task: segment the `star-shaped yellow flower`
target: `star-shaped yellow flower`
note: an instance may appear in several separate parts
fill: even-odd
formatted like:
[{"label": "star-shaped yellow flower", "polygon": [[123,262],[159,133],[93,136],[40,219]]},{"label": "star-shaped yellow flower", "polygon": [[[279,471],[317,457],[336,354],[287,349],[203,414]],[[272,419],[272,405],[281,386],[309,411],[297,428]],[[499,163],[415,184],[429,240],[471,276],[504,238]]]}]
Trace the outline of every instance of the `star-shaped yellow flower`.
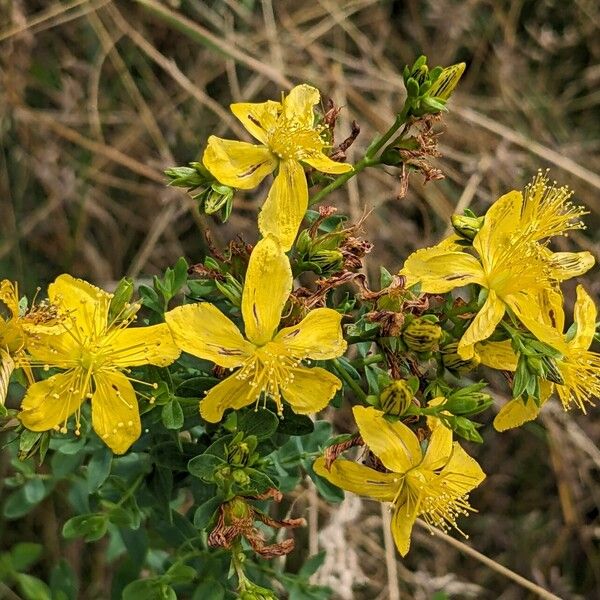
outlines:
[{"label": "star-shaped yellow flower", "polygon": [[[499,432],[516,427],[537,417],[543,404],[550,398],[554,387],[566,411],[575,405],[585,412],[586,404],[591,404],[593,398],[600,398],[600,355],[589,350],[596,330],[597,309],[592,299],[582,286],[578,286],[574,314],[574,323],[575,331],[572,337],[562,334],[565,319],[562,306],[554,302],[549,308],[552,312],[553,328],[548,325],[549,318],[540,323],[536,335],[542,335],[546,341],[563,355],[555,361],[563,383],[554,385],[548,381],[540,380],[541,402],[539,407],[532,399],[515,398],[503,406],[494,420],[494,426]],[[509,340],[501,342],[488,342],[477,345],[476,350],[483,364],[501,370],[515,371],[517,367],[517,358]]]},{"label": "star-shaped yellow flower", "polygon": [[27,348],[35,363],[47,369],[54,367],[65,370],[30,386],[23,401],[19,418],[25,427],[34,431],[57,429],[66,432],[67,419],[73,414],[77,414],[76,432],[79,427],[79,413],[81,405],[87,397],[92,401],[92,425],[99,437],[117,454],[123,454],[141,434],[140,415],[135,391],[128,376],[128,367],[147,365],[167,366],[177,358],[180,352],[174,343],[166,324],[134,328],[127,327],[135,317],[130,307],[129,317],[124,320],[109,321],[110,294],[86,282],[67,275],[61,275],[48,288],[49,301],[57,308],[61,317],[61,332],[55,335],[38,333],[29,340]]},{"label": "star-shaped yellow flower", "polygon": [[342,174],[352,169],[351,165],[333,161],[323,153],[325,143],[322,138],[320,128],[316,126],[313,108],[320,100],[320,93],[314,87],[305,84],[294,87],[282,102],[270,101],[262,103],[237,103],[231,105],[231,110],[244,126],[261,144],[257,145],[210,136],[202,162],[218,181],[235,188],[253,189],[269,174],[277,169],[277,174],[259,216],[259,228],[264,237],[272,233],[277,237],[285,251],[290,249],[308,206],[308,187],[302,163],[322,172],[333,174]]},{"label": "star-shaped yellow flower", "polygon": [[321,457],[314,464],[314,471],[342,489],[378,500],[392,503],[392,532],[397,548],[403,557],[409,550],[412,527],[417,517],[422,516],[428,524],[446,530],[450,527],[457,528],[456,518],[473,510],[467,500],[469,492],[482,482],[485,475],[476,461],[467,455],[457,442],[452,443],[452,432],[444,426],[435,427],[424,454],[417,436],[402,422],[389,422],[382,412],[375,409],[356,406],[353,410],[361,437],[370,449],[380,460],[388,472],[381,472],[355,462],[337,458],[327,470],[325,459]]},{"label": "star-shaped yellow flower", "polygon": [[460,340],[457,350],[462,359],[471,359],[474,355],[474,344],[491,336],[508,308],[529,329],[534,331],[541,318],[538,300],[546,291],[554,289],[558,282],[583,274],[593,266],[595,258],[588,252],[551,252],[541,241],[553,236],[564,234],[567,230],[582,227],[578,218],[584,211],[570,204],[567,189],[547,186],[547,180],[540,174],[524,192],[513,191],[503,196],[492,205],[485,216],[484,224],[473,240],[474,257],[458,245],[456,236],[446,239],[437,246],[416,251],[407,260],[401,274],[406,276],[409,284],[420,282],[421,290],[428,293],[445,293],[457,287],[475,283],[488,291],[484,304]]},{"label": "star-shaped yellow flower", "polygon": [[186,352],[236,371],[209,391],[200,404],[201,415],[206,421],[218,423],[228,408],[238,409],[258,401],[262,395],[273,400],[282,414],[282,396],[296,413],[303,414],[317,412],[326,406],[341,385],[339,379],[322,368],[301,366],[304,359],[326,360],[341,356],[346,348],[340,325],[341,315],[332,309],[320,308],[311,311],[299,324],[277,331],[283,310],[292,288],[293,279],[289,261],[276,239],[270,236],[258,242],[251,255],[243,291],[241,308],[245,329],[245,338],[234,323],[210,303],[197,303],[178,307],[164,315],[177,344]]}]

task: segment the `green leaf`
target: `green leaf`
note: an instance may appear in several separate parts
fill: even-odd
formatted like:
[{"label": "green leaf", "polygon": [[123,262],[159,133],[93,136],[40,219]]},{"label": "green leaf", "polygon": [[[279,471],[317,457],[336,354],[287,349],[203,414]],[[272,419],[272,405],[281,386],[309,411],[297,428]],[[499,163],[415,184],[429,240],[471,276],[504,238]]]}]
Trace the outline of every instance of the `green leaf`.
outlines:
[{"label": "green leaf", "polygon": [[30,503],[26,497],[25,494],[24,488],[20,488],[8,496],[4,504],[3,510],[3,514],[5,518],[10,520],[20,518],[29,512],[38,503]]},{"label": "green leaf", "polygon": [[221,497],[217,496],[211,498],[199,506],[195,511],[193,520],[194,526],[198,529],[206,529],[210,523],[214,514],[223,501]]},{"label": "green leaf", "polygon": [[25,600],[51,600],[50,590],[44,582],[37,578],[27,574],[20,573],[16,575],[17,585],[22,595],[24,596]]},{"label": "green leaf", "polygon": [[272,488],[276,488],[276,486],[272,480],[264,473],[252,468],[245,468],[244,471],[249,479],[249,483],[243,487],[250,492],[255,492],[259,494],[263,493]]},{"label": "green leaf", "polygon": [[213,579],[209,579],[204,581],[197,586],[193,596],[191,600],[224,600],[225,596],[225,591],[222,585],[217,581]]},{"label": "green leaf", "polygon": [[213,480],[214,473],[219,467],[226,466],[227,463],[222,459],[214,455],[205,453],[192,459],[188,462],[188,471],[194,476],[209,482]]},{"label": "green leaf", "polygon": [[32,449],[36,443],[43,434],[39,432],[34,432],[27,430],[23,430],[20,435],[19,440],[19,448],[20,454],[27,455]]},{"label": "green leaf", "polygon": [[196,569],[190,566],[180,563],[174,563],[167,571],[164,577],[167,580],[171,583],[187,583],[193,581],[196,576]]},{"label": "green leaf", "polygon": [[82,537],[86,542],[95,541],[102,538],[105,534],[107,530],[109,520],[107,515],[103,513],[91,513],[93,514],[81,515],[69,519],[64,525],[62,531],[63,538],[72,539]]},{"label": "green leaf", "polygon": [[278,428],[280,421],[278,417],[272,411],[264,409],[252,410],[246,413],[239,419],[238,429],[244,432],[247,436],[254,435],[258,440],[262,440],[270,438]]},{"label": "green leaf", "polygon": [[184,286],[187,281],[188,277],[188,264],[184,257],[180,257],[177,261],[173,269],[173,280],[172,295],[174,295]]},{"label": "green leaf", "polygon": [[326,557],[326,551],[322,551],[310,557],[306,560],[301,568],[298,573],[299,575],[308,579],[322,566]]},{"label": "green leaf", "polygon": [[163,424],[167,429],[174,430],[178,430],[182,428],[184,424],[184,414],[180,403],[175,399],[163,406],[161,416]]},{"label": "green leaf", "polygon": [[124,588],[121,600],[177,600],[177,597],[173,589],[159,578],[152,578],[135,581],[131,583]]},{"label": "green leaf", "polygon": [[41,479],[35,478],[27,481],[23,487],[23,491],[25,498],[30,505],[35,505],[42,501],[46,494],[46,489],[44,484]]},{"label": "green leaf", "polygon": [[111,468],[113,455],[111,451],[106,446],[95,451],[92,456],[87,468],[87,485],[90,493],[94,492],[99,489],[109,476]]},{"label": "green leaf", "polygon": [[152,310],[159,313],[163,313],[163,308],[162,304],[159,299],[157,292],[152,288],[148,286],[144,285],[139,285],[138,292],[141,298],[143,305]]},{"label": "green leaf", "polygon": [[308,416],[295,414],[287,404],[284,404],[284,408],[283,417],[279,421],[277,432],[288,435],[297,436],[304,436],[310,434],[314,429],[314,425],[312,421]]},{"label": "green leaf", "polygon": [[52,569],[50,577],[50,587],[52,591],[53,600],[76,600],[78,593],[77,578],[71,567],[65,559],[61,559],[57,565]]},{"label": "green leaf", "polygon": [[21,542],[23,543],[18,543],[11,548],[10,554],[13,567],[17,571],[25,571],[39,559],[43,550],[43,546],[40,544],[29,542]]}]

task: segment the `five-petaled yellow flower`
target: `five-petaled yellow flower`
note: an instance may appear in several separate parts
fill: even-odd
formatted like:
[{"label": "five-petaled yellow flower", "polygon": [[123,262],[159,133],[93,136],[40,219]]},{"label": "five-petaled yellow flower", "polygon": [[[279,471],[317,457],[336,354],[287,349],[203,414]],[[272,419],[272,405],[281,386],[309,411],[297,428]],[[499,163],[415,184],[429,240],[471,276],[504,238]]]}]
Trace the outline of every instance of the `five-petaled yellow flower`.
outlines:
[{"label": "five-petaled yellow flower", "polygon": [[242,189],[253,189],[269,174],[277,169],[277,174],[259,216],[259,228],[264,237],[271,234],[278,238],[285,252],[290,249],[308,206],[308,186],[302,163],[322,172],[333,174],[342,174],[352,169],[351,165],[333,161],[323,153],[325,144],[319,127],[315,125],[314,107],[320,100],[319,90],[305,84],[294,87],[282,102],[270,101],[259,103],[236,103],[231,105],[231,110],[244,126],[261,144],[257,145],[210,136],[202,161],[207,169],[223,184]]},{"label": "five-petaled yellow flower", "polygon": [[450,527],[458,528],[455,520],[461,514],[467,514],[473,510],[468,501],[468,493],[482,482],[485,475],[476,461],[467,455],[457,442],[452,443],[452,431],[443,426],[435,427],[424,454],[415,434],[404,423],[388,421],[383,413],[375,409],[356,406],[353,410],[361,437],[370,449],[380,460],[388,472],[381,472],[355,462],[338,458],[332,463],[328,471],[323,456],[314,463],[315,472],[345,490],[381,501],[390,502],[392,510],[392,533],[397,547],[402,557],[409,551],[411,530],[417,517],[422,516],[428,524],[446,530]]},{"label": "five-petaled yellow flower", "polygon": [[141,434],[140,415],[135,391],[128,375],[128,367],[147,365],[168,366],[179,356],[180,351],[174,343],[166,324],[134,328],[127,327],[135,317],[130,306],[128,319],[109,321],[110,294],[86,282],[67,275],[61,275],[48,288],[49,301],[58,309],[61,319],[61,332],[55,335],[37,334],[28,342],[27,348],[36,364],[43,365],[45,370],[54,367],[66,370],[30,386],[23,401],[19,418],[25,427],[34,431],[58,429],[65,433],[68,418],[76,412],[76,433],[79,429],[80,406],[87,397],[92,401],[92,425],[99,437],[117,454],[123,454]]},{"label": "five-petaled yellow flower", "polygon": [[[582,286],[578,286],[574,314],[574,333],[572,337],[562,334],[565,319],[562,307],[555,302],[551,308],[555,328],[549,329],[546,324],[540,323],[537,334],[544,327],[550,330],[542,336],[563,355],[554,362],[564,383],[554,384],[544,380],[540,381],[541,399],[540,406],[532,399],[515,398],[503,406],[494,420],[494,426],[497,430],[502,431],[516,427],[537,417],[541,407],[550,396],[554,386],[565,410],[575,405],[585,412],[586,404],[592,403],[592,398],[600,398],[600,355],[589,350],[596,328],[597,309],[592,299]],[[486,342],[477,346],[477,351],[483,364],[501,370],[515,371],[517,364],[517,357],[512,349],[510,340],[501,342]]]},{"label": "five-petaled yellow flower", "polygon": [[547,185],[547,179],[539,173],[531,185],[527,187],[524,194],[518,191],[512,191],[498,199],[487,212],[483,225],[473,240],[473,248],[478,256],[467,253],[456,242],[456,237],[447,238],[437,246],[416,251],[408,257],[401,274],[407,277],[409,285],[420,281],[422,292],[445,293],[457,287],[475,283],[488,291],[485,302],[462,337],[456,349],[463,359],[471,359],[475,354],[474,345],[490,336],[508,309],[533,333],[542,317],[538,298],[556,289],[558,282],[583,274],[593,266],[595,258],[588,252],[552,252],[541,241],[550,237],[564,234],[567,230],[581,227],[580,217],[583,211],[569,202],[570,195],[566,189]]},{"label": "five-petaled yellow flower", "polygon": [[341,315],[333,309],[319,308],[311,311],[299,324],[277,331],[283,310],[292,288],[293,279],[289,261],[276,239],[270,236],[258,242],[251,255],[243,291],[241,308],[245,329],[245,338],[234,323],[210,303],[197,303],[178,307],[164,315],[176,343],[186,352],[236,371],[209,391],[200,404],[201,415],[208,422],[219,422],[227,408],[237,409],[259,401],[262,394],[274,401],[281,415],[283,397],[296,413],[304,414],[316,412],[324,408],[341,386],[339,379],[322,368],[301,366],[304,359],[326,360],[341,356],[346,348],[340,325]]}]

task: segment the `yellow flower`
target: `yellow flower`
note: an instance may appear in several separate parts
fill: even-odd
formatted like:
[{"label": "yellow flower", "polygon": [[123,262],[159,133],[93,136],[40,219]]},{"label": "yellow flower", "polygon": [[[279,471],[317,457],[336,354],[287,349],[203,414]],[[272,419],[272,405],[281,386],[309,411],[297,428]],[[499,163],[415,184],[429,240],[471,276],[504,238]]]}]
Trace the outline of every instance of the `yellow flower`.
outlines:
[{"label": "yellow flower", "polygon": [[382,412],[375,409],[356,406],[353,410],[361,437],[371,450],[380,460],[388,472],[381,472],[345,459],[336,459],[328,470],[322,457],[313,464],[315,472],[345,490],[381,501],[391,502],[392,512],[392,533],[397,547],[401,555],[406,555],[409,549],[412,527],[417,517],[422,516],[428,524],[446,530],[452,527],[457,528],[456,518],[473,510],[468,501],[468,493],[482,482],[485,476],[477,462],[466,454],[459,444],[452,442],[452,432],[444,427],[435,427],[424,454],[415,434],[404,423],[387,421]]},{"label": "yellow flower", "polygon": [[[585,406],[592,403],[592,398],[600,398],[600,354],[589,351],[596,329],[597,309],[593,301],[582,286],[578,286],[574,314],[575,332],[572,337],[561,333],[564,327],[564,313],[561,306],[555,303],[548,309],[552,311],[553,329],[546,323],[541,323],[538,330],[548,329],[543,337],[563,355],[554,361],[564,383],[553,385],[544,379],[540,381],[540,407],[531,399],[515,398],[503,406],[494,420],[494,426],[499,432],[516,427],[537,417],[542,406],[551,395],[554,387],[565,409],[570,409],[574,403],[585,413]],[[482,363],[495,369],[515,371],[517,366],[517,358],[512,348],[510,340],[500,342],[488,342],[477,345],[476,349]]]},{"label": "yellow flower", "polygon": [[259,216],[259,228],[264,237],[271,234],[278,238],[285,252],[290,249],[308,206],[308,188],[302,162],[321,172],[336,174],[344,173],[352,169],[351,165],[333,161],[322,152],[325,144],[315,123],[313,108],[321,99],[317,89],[305,84],[294,87],[282,102],[270,101],[262,103],[237,103],[231,105],[231,110],[249,132],[259,141],[260,145],[222,139],[215,136],[210,137],[203,158],[204,165],[223,184],[242,189],[253,189],[269,174],[277,169],[277,174]]},{"label": "yellow flower", "polygon": [[37,331],[51,333],[56,330],[55,324],[56,316],[53,307],[44,304],[34,305],[27,311],[21,311],[19,305],[18,285],[8,280],[1,280],[0,285],[0,302],[5,305],[9,313],[5,319],[0,313],[0,404],[4,404],[6,398],[10,376],[15,368],[23,368],[30,382],[33,382],[33,377],[30,369],[25,351],[29,337]]},{"label": "yellow flower", "polygon": [[111,322],[108,317],[111,295],[86,282],[67,275],[61,275],[48,288],[49,301],[57,308],[61,317],[61,332],[54,335],[36,333],[28,343],[28,350],[36,364],[43,365],[45,370],[55,367],[65,371],[30,386],[23,401],[19,418],[25,427],[34,431],[58,429],[65,433],[68,418],[76,412],[76,433],[79,429],[80,406],[87,397],[92,401],[92,425],[99,437],[117,454],[123,454],[141,434],[140,416],[135,392],[126,368],[148,364],[165,366],[173,362],[180,352],[173,342],[168,328],[165,324],[136,328],[126,328],[136,316]]},{"label": "yellow flower", "polygon": [[471,359],[474,355],[474,344],[490,337],[508,308],[534,334],[540,319],[539,298],[548,291],[552,291],[560,281],[583,274],[594,264],[594,257],[588,252],[552,252],[540,241],[582,226],[577,219],[584,212],[570,203],[566,188],[549,187],[545,178],[539,174],[523,193],[512,190],[493,204],[485,216],[484,224],[474,238],[473,247],[478,257],[463,251],[454,237],[446,239],[437,246],[416,251],[407,260],[401,274],[406,276],[409,284],[420,282],[421,290],[428,293],[445,293],[457,287],[475,283],[488,291],[485,302],[459,342],[457,352],[462,359]]},{"label": "yellow flower", "polygon": [[311,311],[299,324],[277,331],[285,304],[292,288],[293,280],[289,261],[275,237],[269,236],[258,243],[251,254],[243,292],[241,309],[245,328],[245,338],[234,323],[210,303],[198,303],[178,307],[164,315],[176,342],[184,351],[236,372],[211,389],[200,404],[201,415],[208,422],[219,422],[227,408],[238,409],[258,401],[263,393],[277,404],[278,414],[282,414],[282,395],[296,413],[314,413],[325,407],[341,385],[339,379],[322,368],[310,368],[300,365],[303,359],[327,360],[342,355],[346,347],[340,327],[341,315],[332,309],[321,308]]}]

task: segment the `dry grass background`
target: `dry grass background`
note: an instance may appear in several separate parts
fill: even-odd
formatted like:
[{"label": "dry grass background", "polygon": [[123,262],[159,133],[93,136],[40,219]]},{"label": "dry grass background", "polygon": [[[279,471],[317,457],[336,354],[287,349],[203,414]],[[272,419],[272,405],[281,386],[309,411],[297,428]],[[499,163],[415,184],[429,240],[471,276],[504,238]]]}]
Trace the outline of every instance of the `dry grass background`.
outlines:
[{"label": "dry grass background", "polygon": [[[377,244],[370,263],[396,269],[411,248],[438,241],[456,207],[482,210],[504,191],[521,186],[540,168],[550,167],[553,178],[574,188],[577,200],[590,208],[589,228],[560,242],[566,248],[583,248],[599,255],[600,175],[600,60],[600,7],[595,0],[436,1],[314,0],[119,0],[64,1],[0,0],[0,274],[23,281],[28,292],[65,270],[104,285],[128,274],[141,278],[158,272],[183,255],[196,262],[204,252],[203,233],[208,227],[219,244],[241,231],[251,241],[256,238],[254,216],[265,191],[238,197],[231,222],[224,227],[205,218],[182,192],[164,187],[163,168],[196,159],[208,134],[247,137],[226,109],[231,101],[273,99],[294,82],[309,81],[344,107],[340,135],[349,131],[351,118],[364,130],[352,150],[359,155],[374,131],[383,129],[402,102],[401,67],[423,52],[434,65],[466,60],[468,69],[445,122],[439,165],[447,179],[425,185],[414,176],[408,196],[398,200],[399,181],[390,172],[371,171],[334,196],[336,205],[358,219],[367,207],[375,209],[366,224],[366,236]],[[552,407],[538,424],[502,436],[485,427],[486,446],[473,449],[490,477],[471,499],[481,512],[464,523],[473,547],[565,599],[600,597],[600,450],[600,420],[596,409],[589,417],[567,415]],[[352,499],[333,511],[312,499],[309,549],[328,546],[334,558],[321,573],[344,599],[431,599],[438,590],[453,598],[520,599],[538,597],[445,541],[416,528],[412,554],[396,562],[380,525],[387,516],[376,505]],[[597,296],[600,289],[595,270],[584,281]],[[330,527],[316,540],[317,514],[320,528]]]}]

